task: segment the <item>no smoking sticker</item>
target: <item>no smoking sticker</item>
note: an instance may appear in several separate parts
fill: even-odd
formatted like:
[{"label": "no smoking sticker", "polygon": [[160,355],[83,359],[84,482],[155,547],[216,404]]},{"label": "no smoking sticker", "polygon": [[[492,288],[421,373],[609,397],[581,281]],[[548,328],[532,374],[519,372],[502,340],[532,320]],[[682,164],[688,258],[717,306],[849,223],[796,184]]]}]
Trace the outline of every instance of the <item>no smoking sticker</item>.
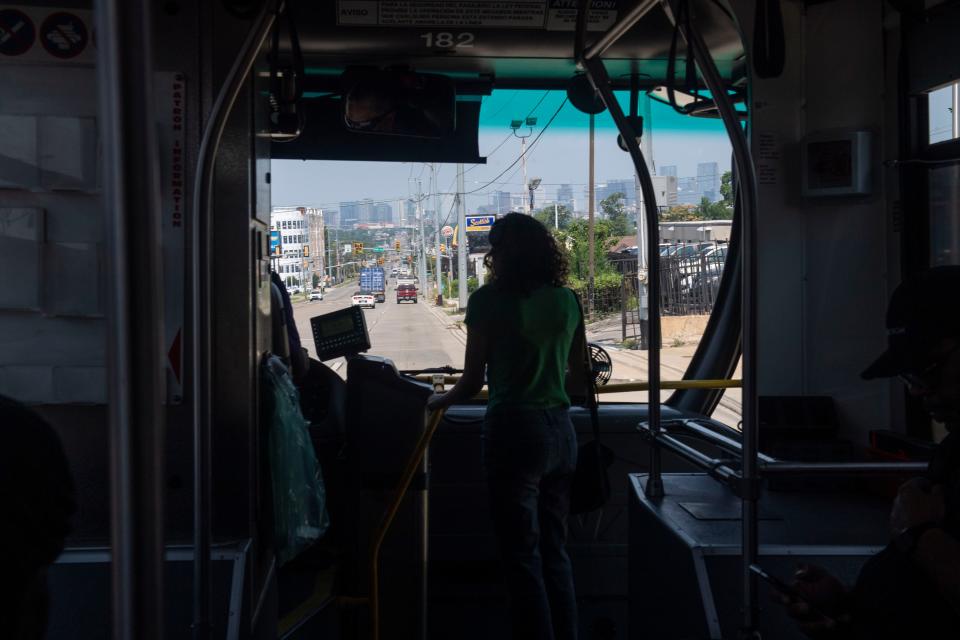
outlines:
[{"label": "no smoking sticker", "polygon": [[33,46],[36,36],[36,31],[33,21],[24,13],[16,9],[5,9],[0,11],[0,55],[11,56],[18,56],[24,54]]},{"label": "no smoking sticker", "polygon": [[65,12],[58,12],[50,15],[44,20],[40,30],[40,41],[46,51],[57,58],[68,59],[78,56],[86,49],[88,42],[88,32],[85,24],[78,16]]}]

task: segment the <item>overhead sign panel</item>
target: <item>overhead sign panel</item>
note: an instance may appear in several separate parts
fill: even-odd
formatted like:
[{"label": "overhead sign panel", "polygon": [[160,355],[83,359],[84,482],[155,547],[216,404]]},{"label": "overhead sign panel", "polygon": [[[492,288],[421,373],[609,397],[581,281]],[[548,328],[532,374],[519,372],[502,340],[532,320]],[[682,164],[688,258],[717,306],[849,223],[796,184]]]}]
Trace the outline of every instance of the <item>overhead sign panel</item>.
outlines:
[{"label": "overhead sign panel", "polygon": [[496,215],[468,215],[466,218],[466,232],[489,232],[496,219]]}]

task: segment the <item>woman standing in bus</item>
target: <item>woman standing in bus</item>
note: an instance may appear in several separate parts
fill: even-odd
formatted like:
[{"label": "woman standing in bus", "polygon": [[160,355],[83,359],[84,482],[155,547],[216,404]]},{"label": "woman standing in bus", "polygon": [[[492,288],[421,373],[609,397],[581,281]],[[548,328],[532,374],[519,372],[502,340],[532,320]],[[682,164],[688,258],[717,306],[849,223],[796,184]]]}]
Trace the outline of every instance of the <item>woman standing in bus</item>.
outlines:
[{"label": "woman standing in bus", "polygon": [[567,274],[566,260],[548,230],[531,216],[512,212],[495,223],[489,234],[491,249],[484,260],[492,281],[471,295],[466,315],[467,335],[464,374],[450,392],[430,398],[429,408],[438,409],[473,398],[482,387],[486,369],[489,398],[483,432],[483,455],[494,523],[510,593],[513,638],[528,640],[571,640],[577,637],[577,614],[571,564],[565,549],[571,485],[576,463],[577,437],[568,415],[570,401],[564,385],[569,365],[572,389],[583,379],[584,367],[580,309],[574,293],[564,286]]}]

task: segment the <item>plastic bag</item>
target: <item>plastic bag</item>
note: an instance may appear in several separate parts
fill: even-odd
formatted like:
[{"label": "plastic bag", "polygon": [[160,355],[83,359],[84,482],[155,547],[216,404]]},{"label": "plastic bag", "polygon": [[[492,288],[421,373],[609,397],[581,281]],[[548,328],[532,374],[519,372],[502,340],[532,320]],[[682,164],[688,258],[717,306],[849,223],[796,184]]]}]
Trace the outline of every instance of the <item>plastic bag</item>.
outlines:
[{"label": "plastic bag", "polygon": [[287,367],[279,357],[270,355],[263,365],[263,385],[268,434],[268,452],[272,483],[274,528],[276,552],[280,565],[286,563],[323,536],[329,526],[325,489],[320,467],[308,431],[307,424],[301,412],[298,393]]}]

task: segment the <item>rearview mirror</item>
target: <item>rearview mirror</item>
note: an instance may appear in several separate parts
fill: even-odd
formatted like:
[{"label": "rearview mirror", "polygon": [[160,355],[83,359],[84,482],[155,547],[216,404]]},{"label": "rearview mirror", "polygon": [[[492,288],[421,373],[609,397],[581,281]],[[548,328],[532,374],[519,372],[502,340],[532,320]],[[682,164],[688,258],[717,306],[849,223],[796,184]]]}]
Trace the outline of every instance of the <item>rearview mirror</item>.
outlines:
[{"label": "rearview mirror", "polygon": [[410,71],[380,70],[347,71],[343,77],[345,88],[343,103],[344,123],[349,131],[372,134],[436,138],[451,136],[455,132],[456,94],[454,84],[450,79],[440,75],[415,73]]}]

